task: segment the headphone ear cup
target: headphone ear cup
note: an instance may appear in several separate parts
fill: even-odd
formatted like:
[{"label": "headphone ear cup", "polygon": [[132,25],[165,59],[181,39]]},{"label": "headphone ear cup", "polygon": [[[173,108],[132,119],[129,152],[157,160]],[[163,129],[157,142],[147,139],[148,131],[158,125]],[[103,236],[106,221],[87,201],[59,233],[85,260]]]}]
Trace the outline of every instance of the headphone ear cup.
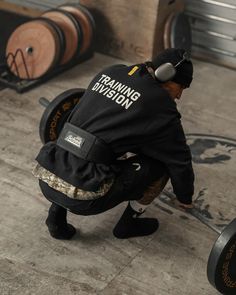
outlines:
[{"label": "headphone ear cup", "polygon": [[174,66],[170,63],[165,63],[161,65],[155,70],[155,75],[156,79],[160,81],[161,82],[166,82],[170,80],[175,76],[176,72],[176,70]]}]

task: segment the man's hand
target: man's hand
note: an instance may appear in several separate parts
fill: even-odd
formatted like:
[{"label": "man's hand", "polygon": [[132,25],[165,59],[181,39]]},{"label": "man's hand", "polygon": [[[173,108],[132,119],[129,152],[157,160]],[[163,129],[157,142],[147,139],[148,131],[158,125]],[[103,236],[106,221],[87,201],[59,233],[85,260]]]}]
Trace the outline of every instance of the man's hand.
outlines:
[{"label": "man's hand", "polygon": [[171,198],[170,205],[172,205],[172,206],[181,210],[187,212],[187,211],[192,209],[195,208],[193,204],[194,203],[188,204],[181,203],[181,202],[176,199],[178,198]]}]

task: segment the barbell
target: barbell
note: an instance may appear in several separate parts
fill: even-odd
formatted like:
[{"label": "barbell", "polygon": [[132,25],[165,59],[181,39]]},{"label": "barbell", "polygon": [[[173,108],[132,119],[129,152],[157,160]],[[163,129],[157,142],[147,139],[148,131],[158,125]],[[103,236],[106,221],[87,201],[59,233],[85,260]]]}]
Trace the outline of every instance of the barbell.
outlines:
[{"label": "barbell", "polygon": [[[190,214],[219,234],[219,236],[214,245],[210,253],[207,266],[207,276],[210,283],[221,293],[227,295],[236,295],[236,219],[235,219],[223,229],[223,231],[211,224],[201,213],[196,207],[192,209],[187,209],[186,212]],[[75,88],[63,92],[50,102],[45,98],[40,98],[39,101],[45,108],[44,112],[40,121],[39,133],[42,142],[46,143],[49,141],[55,141],[58,137],[62,128],[71,112],[77,104],[86,90],[82,88]],[[161,201],[178,209],[173,203],[169,202],[176,199],[175,195],[167,191],[163,191],[165,192],[158,197]]]},{"label": "barbell", "polygon": [[46,143],[49,141],[55,141],[58,137],[59,134],[69,115],[85,92],[85,89],[81,88],[70,89],[65,91],[54,98],[51,102],[47,99],[43,97],[40,98],[39,101],[40,104],[45,107],[45,109],[40,121],[39,128],[39,133],[42,143]]},{"label": "barbell", "polygon": [[[190,214],[217,233],[219,236],[211,250],[207,265],[207,276],[209,281],[217,290],[223,294],[228,295],[236,295],[236,218],[233,220],[222,230],[215,226],[211,224],[205,216],[196,208],[187,209],[183,210],[187,213]],[[164,190],[162,194],[159,196],[159,200],[166,204],[175,208],[175,209],[179,209],[176,205],[176,198],[174,194],[168,191]]]}]

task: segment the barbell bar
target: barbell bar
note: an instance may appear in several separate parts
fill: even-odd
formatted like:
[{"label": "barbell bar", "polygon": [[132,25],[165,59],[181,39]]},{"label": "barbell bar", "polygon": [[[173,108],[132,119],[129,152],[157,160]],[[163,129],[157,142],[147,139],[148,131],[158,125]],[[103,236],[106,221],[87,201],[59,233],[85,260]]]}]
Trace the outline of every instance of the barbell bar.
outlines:
[{"label": "barbell bar", "polygon": [[[236,295],[236,218],[233,220],[222,230],[215,226],[211,224],[203,214],[196,208],[190,208],[183,211],[191,215],[192,215],[219,235],[210,253],[207,265],[207,276],[209,281],[217,290],[223,294],[228,295]],[[174,201],[176,198],[174,194],[168,191],[164,190],[162,194],[159,196],[159,200],[166,204],[175,208],[175,209],[179,209]],[[167,198],[169,198],[169,202]]]}]

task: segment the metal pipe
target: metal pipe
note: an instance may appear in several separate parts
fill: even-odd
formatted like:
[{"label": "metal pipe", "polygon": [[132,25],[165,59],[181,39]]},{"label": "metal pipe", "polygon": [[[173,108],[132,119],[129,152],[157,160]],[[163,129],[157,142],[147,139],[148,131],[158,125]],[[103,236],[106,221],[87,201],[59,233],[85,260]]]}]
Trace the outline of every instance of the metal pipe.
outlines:
[{"label": "metal pipe", "polygon": [[[19,78],[19,73],[17,65],[15,59],[15,55],[12,53],[10,51],[6,57],[6,61],[8,62],[9,60],[10,65],[9,66],[10,72],[12,69],[13,64],[15,67],[16,73],[17,71],[17,75]],[[10,63],[9,58],[12,57],[12,59],[11,63]]]},{"label": "metal pipe", "polygon": [[21,55],[21,56],[24,66],[26,73],[28,79],[30,79],[30,77],[27,66],[24,55],[21,49],[17,49],[15,55],[15,59],[18,53],[18,51]]}]

